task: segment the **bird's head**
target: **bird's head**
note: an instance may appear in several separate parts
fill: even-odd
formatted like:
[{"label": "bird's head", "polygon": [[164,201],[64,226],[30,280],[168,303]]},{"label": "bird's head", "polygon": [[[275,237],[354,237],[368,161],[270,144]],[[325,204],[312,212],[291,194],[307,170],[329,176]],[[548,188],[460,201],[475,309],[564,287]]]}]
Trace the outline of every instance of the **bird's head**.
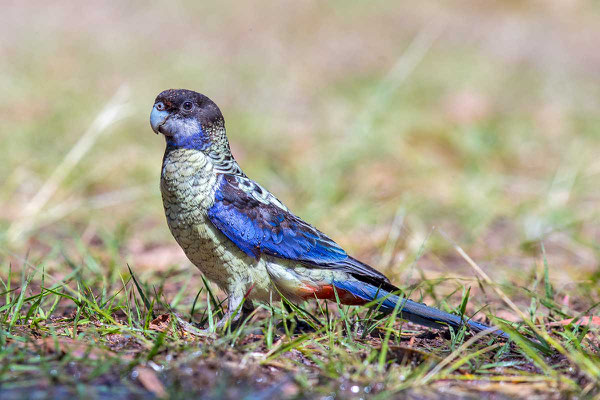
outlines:
[{"label": "bird's head", "polygon": [[214,151],[223,146],[228,147],[225,135],[224,120],[220,110],[214,102],[204,95],[190,90],[180,89],[170,89],[162,92],[157,96],[150,117],[150,123],[154,132],[164,134],[168,147],[193,149],[203,151]]}]

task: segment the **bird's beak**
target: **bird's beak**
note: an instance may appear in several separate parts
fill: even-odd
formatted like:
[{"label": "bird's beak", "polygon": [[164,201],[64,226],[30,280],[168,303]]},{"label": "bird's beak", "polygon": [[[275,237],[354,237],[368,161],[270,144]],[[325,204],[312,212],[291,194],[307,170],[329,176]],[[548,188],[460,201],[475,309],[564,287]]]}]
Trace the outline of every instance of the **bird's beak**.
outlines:
[{"label": "bird's beak", "polygon": [[150,123],[154,132],[159,135],[159,128],[165,123],[169,116],[169,114],[166,110],[160,111],[156,109],[156,106],[154,106],[151,113],[150,118]]}]

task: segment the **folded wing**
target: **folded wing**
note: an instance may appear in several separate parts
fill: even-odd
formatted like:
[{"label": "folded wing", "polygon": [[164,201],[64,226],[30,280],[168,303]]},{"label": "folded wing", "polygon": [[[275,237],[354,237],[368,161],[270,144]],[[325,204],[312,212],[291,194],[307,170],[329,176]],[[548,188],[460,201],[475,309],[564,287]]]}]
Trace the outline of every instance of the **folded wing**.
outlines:
[{"label": "folded wing", "polygon": [[208,211],[209,220],[226,236],[248,255],[258,259],[262,254],[285,259],[297,261],[309,267],[329,268],[336,269],[349,273],[358,279],[392,291],[397,290],[384,275],[367,265],[349,256],[337,243],[315,228],[290,212],[270,193],[246,177],[220,173],[214,204]]}]

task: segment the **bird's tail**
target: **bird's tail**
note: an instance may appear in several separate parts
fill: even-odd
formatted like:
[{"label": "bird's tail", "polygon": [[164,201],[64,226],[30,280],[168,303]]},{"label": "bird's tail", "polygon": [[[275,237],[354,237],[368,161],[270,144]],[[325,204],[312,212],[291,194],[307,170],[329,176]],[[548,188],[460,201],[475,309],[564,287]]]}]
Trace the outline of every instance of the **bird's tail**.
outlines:
[{"label": "bird's tail", "polygon": [[[464,325],[466,325],[475,332],[479,332],[491,328],[489,326],[451,314],[442,311],[408,299],[403,299],[398,296],[380,288],[365,282],[348,280],[346,281],[334,281],[333,284],[337,291],[346,292],[365,301],[365,303],[375,300],[381,300],[380,310],[389,313],[393,311],[400,300],[401,304],[398,307],[398,316],[402,319],[421,325],[433,328],[440,328],[447,326],[457,329]],[[509,338],[506,333],[498,329],[493,333],[504,338]],[[347,297],[342,295],[340,298]]]}]

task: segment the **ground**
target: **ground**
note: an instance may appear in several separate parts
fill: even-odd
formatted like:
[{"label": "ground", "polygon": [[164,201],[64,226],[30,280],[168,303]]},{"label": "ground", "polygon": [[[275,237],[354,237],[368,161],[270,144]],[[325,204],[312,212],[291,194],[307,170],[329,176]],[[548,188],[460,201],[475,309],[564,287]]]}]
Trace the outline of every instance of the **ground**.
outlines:
[{"label": "ground", "polygon": [[[4,6],[0,19],[2,140],[0,190],[0,398],[144,398],[148,397],[257,398],[592,398],[600,396],[600,284],[600,162],[600,59],[595,40],[600,34],[600,9],[595,2],[573,1],[561,2],[518,1],[491,3],[467,1],[397,5],[393,2],[220,2],[215,4],[122,2],[101,4],[85,10],[78,2],[15,2]],[[152,133],[147,119],[156,94],[169,87],[196,89],[212,98],[222,108],[234,154],[247,174],[272,191],[295,212],[331,236],[353,256],[380,269],[412,299],[504,327],[510,341],[427,329],[363,308],[314,301],[299,305],[263,304],[246,324],[203,335],[197,328],[213,328],[225,299],[185,258],[166,228],[158,186],[164,139]]]}]

